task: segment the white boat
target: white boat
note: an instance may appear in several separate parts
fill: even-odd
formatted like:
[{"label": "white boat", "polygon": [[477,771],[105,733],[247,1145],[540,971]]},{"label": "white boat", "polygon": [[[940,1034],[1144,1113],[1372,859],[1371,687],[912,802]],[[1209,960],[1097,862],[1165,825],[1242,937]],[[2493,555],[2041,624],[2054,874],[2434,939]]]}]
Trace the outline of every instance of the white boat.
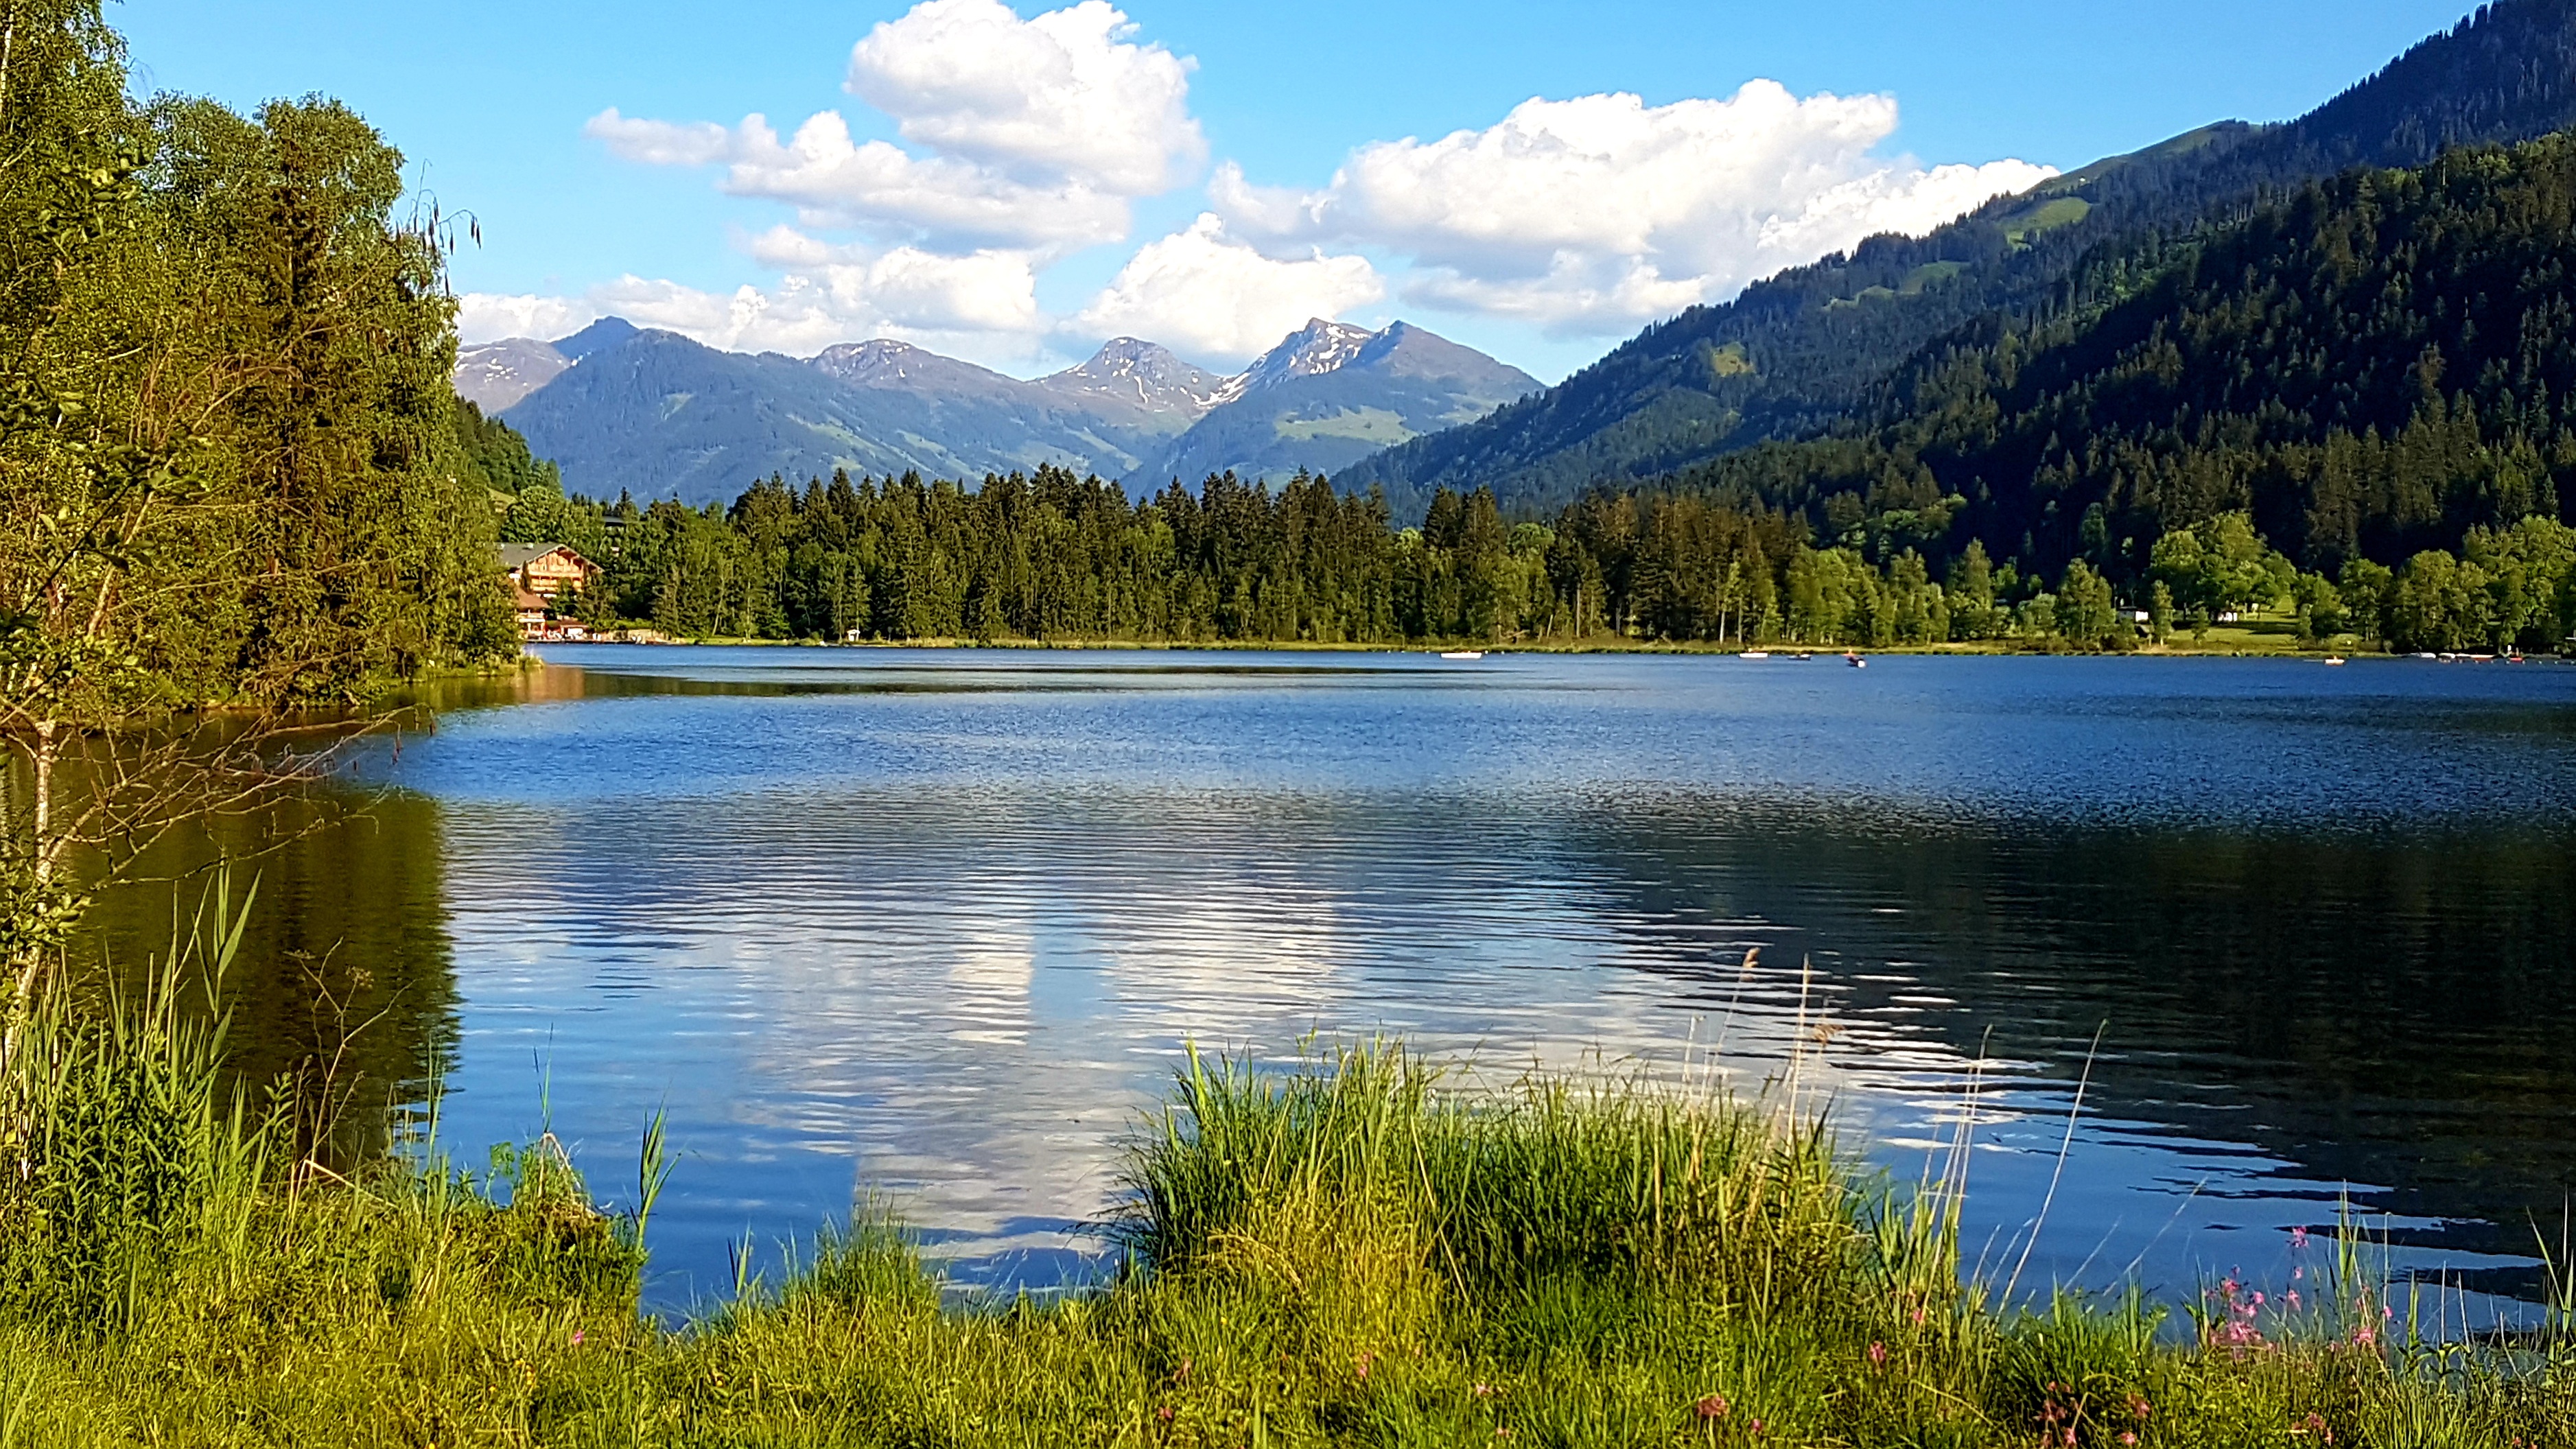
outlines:
[{"label": "white boat", "polygon": [[1439,656],[1445,660],[1462,661],[1474,661],[1481,660],[1485,655],[1480,651],[1448,651]]},{"label": "white boat", "polygon": [[1767,651],[1757,650],[1748,650],[1740,653],[1738,657],[1744,660],[1757,661],[1770,659],[1770,655]]},{"label": "white boat", "polygon": [[2348,662],[2341,656],[2328,656],[2323,662],[2330,666],[2343,666]]},{"label": "white boat", "polygon": [[1865,668],[1867,662],[1865,658],[1854,653],[1848,653],[1844,656],[1846,662],[1850,667],[1859,668]]}]

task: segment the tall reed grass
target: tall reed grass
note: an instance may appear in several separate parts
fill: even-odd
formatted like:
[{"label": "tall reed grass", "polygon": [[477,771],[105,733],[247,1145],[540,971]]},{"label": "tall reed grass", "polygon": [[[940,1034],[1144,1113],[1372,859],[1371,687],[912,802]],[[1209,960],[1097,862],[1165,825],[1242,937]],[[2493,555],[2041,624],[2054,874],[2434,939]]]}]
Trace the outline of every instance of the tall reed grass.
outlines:
[{"label": "tall reed grass", "polygon": [[[342,1174],[300,1156],[290,1093],[222,1089],[220,985],[239,927],[217,896],[133,1002],[49,1001],[28,1050],[0,1076],[0,1448],[105,1445],[1790,1445],[2576,1445],[2576,1366],[2557,1341],[2411,1342],[2357,1250],[2319,1278],[2334,1301],[2287,1313],[2230,1287],[2187,1329],[2136,1297],[2008,1312],[1958,1278],[1956,1179],[1897,1189],[1856,1170],[1817,1117],[1633,1083],[1532,1079],[1489,1092],[1386,1043],[1326,1052],[1285,1073],[1194,1056],[1128,1158],[1129,1207],[1107,1227],[1126,1252],[1115,1281],[1059,1300],[956,1303],[889,1214],[865,1211],[677,1328],[638,1311],[644,1218],[602,1215],[551,1138],[501,1154],[495,1174],[465,1175],[434,1155]],[[668,1166],[655,1131],[638,1164],[646,1203]]]}]

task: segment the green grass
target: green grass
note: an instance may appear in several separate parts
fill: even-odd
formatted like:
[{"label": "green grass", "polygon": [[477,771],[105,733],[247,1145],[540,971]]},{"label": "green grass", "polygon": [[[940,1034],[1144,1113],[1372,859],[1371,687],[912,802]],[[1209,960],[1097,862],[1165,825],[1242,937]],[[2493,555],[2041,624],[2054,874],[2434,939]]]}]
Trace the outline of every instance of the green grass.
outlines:
[{"label": "green grass", "polygon": [[2092,203],[2080,197],[2057,196],[2005,219],[2007,243],[2017,246],[2026,244],[2030,237],[2084,221],[2092,209]]},{"label": "green grass", "polygon": [[1388,445],[1404,442],[1415,436],[1400,415],[1390,410],[1377,408],[1343,409],[1327,417],[1309,418],[1280,417],[1274,421],[1274,431],[1279,437],[1300,441],[1311,441],[1318,438],[1333,438]]},{"label": "green grass", "polygon": [[1710,350],[1708,356],[1712,376],[1718,378],[1754,374],[1759,372],[1743,343],[1738,340]]},{"label": "green grass", "polygon": [[[2576,1445],[2576,1361],[2531,1347],[2409,1345],[2357,1253],[2319,1253],[2318,1299],[2287,1318],[2231,1292],[2196,1330],[2137,1304],[2059,1300],[2040,1314],[2003,1314],[1958,1279],[1954,1182],[1894,1190],[1855,1170],[1814,1117],[1651,1087],[1530,1080],[1499,1092],[1473,1090],[1390,1045],[1338,1051],[1280,1075],[1195,1058],[1127,1159],[1130,1209],[1112,1225],[1128,1265],[1107,1287],[1050,1301],[952,1305],[895,1223],[866,1213],[682,1328],[665,1328],[636,1309],[645,1223],[599,1213],[551,1140],[502,1156],[490,1177],[388,1164],[341,1176],[297,1157],[279,1103],[229,1102],[214,1089],[220,1032],[185,1027],[177,969],[138,1011],[101,1018],[50,1006],[30,1052],[0,1078],[11,1171],[0,1194],[0,1449],[80,1445],[2035,1445]],[[183,961],[220,963],[221,933]],[[658,1180],[659,1144],[648,1141],[640,1176]]]}]

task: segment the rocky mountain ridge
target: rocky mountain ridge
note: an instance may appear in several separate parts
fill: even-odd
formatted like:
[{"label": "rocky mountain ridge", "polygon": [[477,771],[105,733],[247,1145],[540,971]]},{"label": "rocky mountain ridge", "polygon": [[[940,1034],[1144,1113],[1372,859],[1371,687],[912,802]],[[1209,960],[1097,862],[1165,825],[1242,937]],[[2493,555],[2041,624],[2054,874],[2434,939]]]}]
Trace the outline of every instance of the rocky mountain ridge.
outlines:
[{"label": "rocky mountain ridge", "polygon": [[1394,442],[1474,417],[1539,385],[1517,369],[1400,321],[1379,332],[1316,318],[1234,376],[1223,378],[1141,338],[1113,338],[1082,364],[1027,381],[890,338],[838,344],[809,359],[728,352],[610,318],[553,343],[518,337],[461,349],[455,375],[459,393],[521,430],[535,451],[561,465],[568,488],[598,496],[676,497],[691,502],[727,499],[758,476],[905,472],[969,479],[1051,463],[1122,480],[1141,491],[1230,469],[1247,478],[1329,471]]}]

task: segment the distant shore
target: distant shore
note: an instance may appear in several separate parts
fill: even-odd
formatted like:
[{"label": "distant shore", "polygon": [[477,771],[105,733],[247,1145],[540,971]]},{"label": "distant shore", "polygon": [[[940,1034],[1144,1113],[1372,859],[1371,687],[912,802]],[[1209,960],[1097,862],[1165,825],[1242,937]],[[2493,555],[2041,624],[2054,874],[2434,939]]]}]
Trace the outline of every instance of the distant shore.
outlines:
[{"label": "distant shore", "polygon": [[[1560,642],[1479,643],[1468,641],[1425,641],[1407,644],[1237,640],[1207,641],[1068,639],[1063,640],[940,638],[840,643],[810,639],[793,640],[721,636],[643,641],[604,639],[546,642],[662,646],[829,648],[889,650],[972,649],[1044,651],[1199,652],[1280,652],[1333,654],[1439,654],[1471,651],[1486,655],[1678,655],[1728,657],[1750,653],[1786,656],[2017,656],[2169,658],[2400,659],[2419,657],[2344,642],[2301,645],[2288,638],[2244,630],[2213,631],[2208,640],[2145,644],[2129,650],[2091,651],[2035,640],[1995,640],[1873,646],[1769,644],[1747,645],[1686,641],[1623,641],[1600,639]],[[2488,656],[2496,663],[2515,656],[2530,662],[2565,662],[2566,655],[2500,655]]]}]

